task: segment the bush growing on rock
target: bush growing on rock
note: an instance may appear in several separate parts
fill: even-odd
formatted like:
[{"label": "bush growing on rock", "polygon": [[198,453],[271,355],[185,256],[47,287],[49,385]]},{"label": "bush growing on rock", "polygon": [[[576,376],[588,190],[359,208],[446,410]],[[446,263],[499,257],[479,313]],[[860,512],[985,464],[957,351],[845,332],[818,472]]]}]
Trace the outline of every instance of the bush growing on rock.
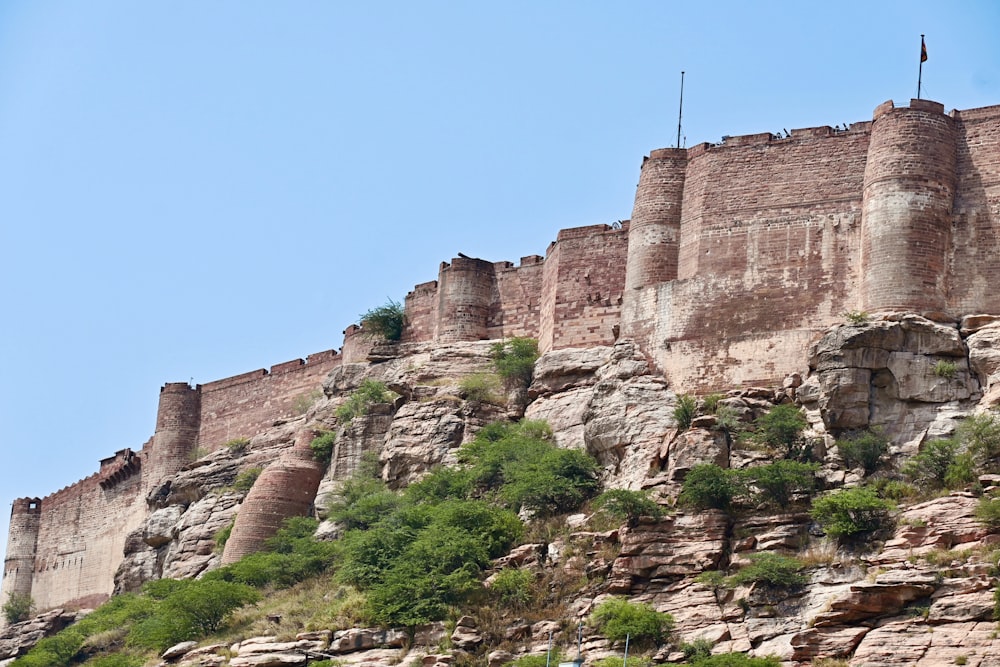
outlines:
[{"label": "bush growing on rock", "polygon": [[363,330],[369,335],[377,337],[387,341],[397,341],[401,339],[404,326],[404,308],[402,304],[389,298],[385,304],[371,309],[359,317]]},{"label": "bush growing on rock", "polygon": [[830,535],[836,537],[849,537],[876,530],[885,526],[895,505],[891,502],[878,497],[870,488],[856,487],[835,492],[814,500],[810,514],[823,528]]},{"label": "bush growing on rock", "polygon": [[877,469],[882,459],[889,452],[889,440],[880,430],[873,429],[851,433],[837,440],[837,448],[847,468],[863,467],[865,474],[871,474]]},{"label": "bush growing on rock", "polygon": [[658,612],[648,604],[631,602],[623,598],[616,597],[604,601],[594,610],[589,619],[589,624],[612,643],[622,643],[628,636],[631,642],[637,645],[659,645],[667,639],[673,627],[674,621],[670,614]]},{"label": "bush growing on rock", "polygon": [[797,407],[791,404],[779,404],[755,420],[752,439],[760,445],[782,450],[786,458],[802,458],[805,454],[804,444],[802,438],[802,434],[808,424],[805,417]]},{"label": "bush growing on rock", "polygon": [[995,497],[983,496],[980,500],[975,512],[976,518],[983,523],[991,528],[1000,528],[1000,497]]},{"label": "bush growing on rock", "polygon": [[685,394],[677,395],[677,401],[673,411],[673,416],[679,431],[687,430],[690,426],[692,421],[697,414],[697,401],[693,396]]},{"label": "bush growing on rock", "polygon": [[243,493],[247,493],[252,487],[263,470],[261,467],[252,467],[244,470],[239,473],[233,483],[232,488],[237,491]]},{"label": "bush growing on rock", "polygon": [[516,512],[524,508],[540,516],[549,516],[574,510],[598,491],[600,485],[597,476],[598,464],[590,455],[578,450],[559,449],[551,440],[551,430],[543,423],[524,420],[517,424],[494,423],[480,430],[475,439],[460,449],[459,460],[467,464],[472,483],[480,496],[495,496]]},{"label": "bush growing on rock", "polygon": [[698,509],[718,509],[727,510],[732,506],[733,501],[745,493],[745,487],[741,476],[735,470],[722,468],[714,464],[705,463],[692,467],[683,480],[682,490],[678,498],[679,503]]},{"label": "bush growing on rock", "polygon": [[934,440],[927,442],[919,452],[903,465],[901,472],[919,487],[930,489],[957,488],[975,480],[974,460],[971,454],[963,450],[960,442],[954,438]]},{"label": "bush growing on rock", "polygon": [[373,405],[378,404],[391,403],[395,398],[395,394],[387,389],[384,383],[369,379],[365,379],[359,386],[348,398],[346,402],[338,407],[335,412],[337,419],[343,424],[349,423],[353,418],[367,414]]},{"label": "bush growing on rock", "polygon": [[663,516],[663,508],[655,501],[650,498],[648,492],[623,489],[609,489],[600,494],[593,502],[595,508],[620,521],[625,521],[631,526],[636,525],[640,517],[647,516],[655,519]]},{"label": "bush growing on rock", "polygon": [[818,464],[786,460],[779,460],[769,464],[751,467],[741,471],[749,483],[759,490],[757,497],[758,502],[786,507],[795,493],[812,493],[815,487],[815,474],[819,467]]},{"label": "bush growing on rock", "polygon": [[791,587],[800,586],[806,583],[808,579],[799,572],[803,567],[802,562],[797,559],[770,552],[761,552],[748,556],[752,563],[744,567],[727,579],[727,585],[731,586],[752,583],[762,583],[777,587]]},{"label": "bush growing on rock", "polygon": [[1000,419],[994,412],[989,412],[970,416],[960,423],[957,430],[957,436],[974,458],[977,465],[990,470],[995,470],[1000,462]]},{"label": "bush growing on rock", "polygon": [[502,406],[506,402],[500,395],[501,385],[498,375],[491,373],[474,373],[463,378],[459,384],[460,396],[466,400]]},{"label": "bush growing on rock", "polygon": [[496,574],[490,584],[490,594],[500,604],[517,609],[525,607],[532,600],[532,584],[535,576],[529,571],[513,568],[505,568]]},{"label": "bush growing on rock", "polygon": [[30,595],[16,592],[10,594],[7,600],[2,607],[2,612],[8,624],[13,624],[18,623],[26,620],[31,617],[35,607],[33,599]]},{"label": "bush growing on rock", "polygon": [[531,383],[535,362],[539,356],[537,340],[530,338],[515,337],[491,345],[491,356],[494,369],[509,387],[521,386],[526,387]]},{"label": "bush growing on rock", "polygon": [[691,664],[695,667],[780,667],[781,661],[776,657],[771,656],[765,657],[750,657],[743,653],[728,653],[724,654],[713,655],[708,657],[697,659]]},{"label": "bush growing on rock", "polygon": [[319,435],[310,442],[310,448],[315,459],[327,466],[331,462],[336,438],[336,434],[332,431],[326,431]]}]

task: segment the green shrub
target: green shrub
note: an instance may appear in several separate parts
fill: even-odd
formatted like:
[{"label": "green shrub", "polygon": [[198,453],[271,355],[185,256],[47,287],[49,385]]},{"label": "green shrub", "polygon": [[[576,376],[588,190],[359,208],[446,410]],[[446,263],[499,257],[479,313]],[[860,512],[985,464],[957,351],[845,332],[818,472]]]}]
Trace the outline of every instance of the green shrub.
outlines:
[{"label": "green shrub", "polygon": [[670,614],[658,612],[648,604],[631,602],[623,598],[611,598],[598,605],[589,618],[589,624],[612,643],[622,643],[628,636],[634,645],[659,645],[666,640],[673,627],[673,618]]},{"label": "green shrub", "polygon": [[493,578],[490,587],[490,595],[501,605],[515,609],[522,609],[532,601],[532,584],[535,578],[529,570],[506,568],[497,573]]},{"label": "green shrub", "polygon": [[658,503],[650,498],[648,492],[622,489],[611,489],[603,492],[593,502],[594,507],[620,521],[625,521],[632,526],[636,525],[640,517],[645,516],[657,519],[663,516],[663,509]]},{"label": "green shrub", "polygon": [[221,553],[224,549],[226,543],[231,535],[235,521],[235,519],[224,527],[219,529],[214,535],[215,549],[216,551]]},{"label": "green shrub", "polygon": [[509,387],[521,386],[526,387],[531,383],[535,361],[540,357],[536,339],[515,337],[504,341],[496,343],[491,346],[491,357],[494,368],[497,373]]},{"label": "green shrub", "polygon": [[871,489],[880,497],[889,500],[898,502],[900,501],[914,499],[920,495],[920,491],[910,483],[900,480],[883,477],[877,477],[869,480],[866,486]]},{"label": "green shrub", "polygon": [[250,442],[249,438],[243,437],[228,440],[224,445],[229,451],[235,454],[243,454],[249,446]]},{"label": "green shrub", "polygon": [[397,341],[401,339],[404,326],[404,306],[390,298],[384,305],[371,309],[359,317],[364,332],[368,335],[377,337],[387,341]]},{"label": "green shrub", "polygon": [[515,660],[505,664],[503,667],[549,667],[567,661],[562,653],[559,649],[553,650],[551,657],[546,654],[521,656]]},{"label": "green shrub", "polygon": [[598,463],[583,451],[559,449],[551,440],[551,429],[543,422],[525,420],[516,424],[493,423],[480,430],[473,441],[463,446],[458,452],[459,460],[468,465],[468,472],[476,493],[481,496],[494,495],[517,512],[523,508],[543,517],[574,510],[599,490]]},{"label": "green shrub", "polygon": [[499,376],[493,373],[474,373],[463,378],[459,384],[460,396],[466,400],[497,405],[502,405],[506,402],[500,393],[502,388]]},{"label": "green shrub", "polygon": [[861,325],[870,321],[870,315],[864,311],[848,311],[841,314],[850,323],[856,325]]},{"label": "green shrub", "polygon": [[404,491],[405,498],[412,503],[436,503],[448,499],[456,499],[467,498],[473,490],[473,482],[472,477],[467,470],[457,468],[438,466],[432,470],[420,480],[409,485]]},{"label": "green shrub", "polygon": [[325,431],[313,439],[310,443],[310,448],[315,459],[327,466],[331,462],[337,435],[332,431]]},{"label": "green shrub", "polygon": [[736,409],[728,405],[723,404],[717,406],[714,411],[717,428],[726,431],[731,434],[736,434],[743,428],[740,420],[740,416]]},{"label": "green shrub", "polygon": [[338,546],[334,543],[317,541],[313,536],[318,523],[315,519],[304,517],[294,517],[287,520],[277,534],[265,542],[265,550],[247,556],[236,562],[205,574],[201,581],[221,580],[227,582],[243,584],[259,588],[269,585],[285,588],[325,571],[333,564]]},{"label": "green shrub", "polygon": [[702,398],[702,409],[705,414],[715,414],[718,408],[720,401],[725,398],[725,394],[717,393],[713,393],[707,395]]},{"label": "green shrub", "polygon": [[677,396],[676,404],[673,410],[673,416],[679,431],[687,430],[690,426],[692,421],[697,414],[697,401],[692,395],[682,394]]},{"label": "green shrub", "polygon": [[33,599],[29,594],[19,593],[10,593],[7,600],[2,607],[2,612],[8,624],[15,624],[27,620],[31,617],[35,607]]},{"label": "green shrub", "polygon": [[877,469],[882,459],[889,451],[889,440],[880,430],[870,429],[849,434],[837,440],[837,446],[844,463],[848,468],[863,467],[866,474],[870,474]]},{"label": "green shrub", "polygon": [[941,359],[943,360],[938,360],[934,367],[933,371],[936,376],[947,379],[953,379],[957,372],[957,365],[953,362]]},{"label": "green shrub", "polygon": [[751,484],[759,490],[758,501],[783,507],[787,506],[795,493],[812,493],[815,487],[815,474],[819,466],[814,463],[804,463],[788,460],[779,460],[769,464],[748,468],[742,472]]},{"label": "green shrub", "polygon": [[791,404],[779,404],[755,420],[752,439],[760,445],[772,447],[782,450],[787,458],[799,458],[803,447],[802,434],[808,424],[802,412],[795,406]]},{"label": "green shrub", "polygon": [[993,411],[970,416],[960,423],[957,430],[957,437],[966,445],[967,449],[974,457],[977,465],[990,469],[995,469],[1000,460],[1000,419]]},{"label": "green shrub", "polygon": [[86,663],[87,667],[142,667],[146,661],[144,657],[130,655],[122,653],[111,654],[90,659]]},{"label": "green shrub", "polygon": [[197,639],[220,629],[231,613],[241,606],[258,601],[261,595],[249,586],[224,581],[200,579],[175,582],[159,602],[155,613],[141,620],[132,627],[126,643],[132,647],[162,651],[178,642]]},{"label": "green shrub", "polygon": [[731,585],[741,585],[751,583],[763,583],[777,587],[794,587],[804,585],[809,579],[800,573],[803,564],[797,559],[770,552],[760,552],[748,556],[752,563],[744,567],[727,579],[727,583]]},{"label": "green shrub", "polygon": [[395,399],[395,394],[387,389],[382,382],[366,379],[359,386],[348,398],[346,402],[339,406],[335,412],[337,419],[343,424],[349,423],[353,418],[367,414],[372,405],[390,403]]},{"label": "green shrub", "polygon": [[692,664],[695,667],[780,667],[781,662],[778,658],[773,656],[763,657],[750,657],[743,653],[729,653],[714,655],[694,661]]},{"label": "green shrub", "polygon": [[369,528],[400,507],[401,501],[400,495],[389,489],[381,479],[370,477],[361,472],[343,481],[337,494],[331,496],[327,504],[328,519],[343,525],[345,529]]},{"label": "green shrub", "polygon": [[880,498],[870,489],[862,487],[842,490],[814,500],[810,514],[815,520],[821,524],[826,532],[834,537],[851,536],[876,530],[885,526],[895,506],[892,502]]},{"label": "green shrub", "polygon": [[243,493],[247,493],[252,487],[263,470],[261,467],[252,467],[244,470],[239,473],[233,483],[232,488],[237,491]]},{"label": "green shrub", "polygon": [[649,658],[641,656],[629,656],[625,659],[615,656],[608,656],[592,662],[594,667],[650,667],[653,663]]},{"label": "green shrub", "polygon": [[714,464],[707,463],[693,466],[683,480],[682,490],[678,498],[679,503],[698,509],[719,509],[728,510],[735,499],[746,492],[740,475],[734,470],[722,468]]},{"label": "green shrub", "polygon": [[921,451],[903,465],[901,472],[919,487],[933,489],[954,488],[974,480],[973,460],[968,452],[963,452],[957,438],[933,440],[925,443]]},{"label": "green shrub", "polygon": [[976,518],[983,523],[992,528],[1000,528],[1000,497],[994,497],[984,496],[980,499],[975,512]]},{"label": "green shrub", "polygon": [[682,643],[678,648],[684,655],[685,660],[691,662],[710,657],[714,643],[708,639],[702,638],[698,638],[689,643]]}]

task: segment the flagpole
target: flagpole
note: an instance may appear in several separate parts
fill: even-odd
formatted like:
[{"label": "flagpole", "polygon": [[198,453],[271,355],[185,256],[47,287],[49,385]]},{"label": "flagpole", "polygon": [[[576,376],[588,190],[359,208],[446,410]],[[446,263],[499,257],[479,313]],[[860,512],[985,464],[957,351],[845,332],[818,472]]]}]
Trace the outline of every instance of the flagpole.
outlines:
[{"label": "flagpole", "polygon": [[925,35],[921,33],[921,51],[918,75],[918,88],[917,99],[921,98],[922,70],[922,65],[925,59],[925,50],[924,39]]},{"label": "flagpole", "polygon": [[681,124],[683,105],[684,72],[684,71],[682,71],[681,74],[680,103],[678,120],[677,139],[676,148],[680,149],[681,135]]}]

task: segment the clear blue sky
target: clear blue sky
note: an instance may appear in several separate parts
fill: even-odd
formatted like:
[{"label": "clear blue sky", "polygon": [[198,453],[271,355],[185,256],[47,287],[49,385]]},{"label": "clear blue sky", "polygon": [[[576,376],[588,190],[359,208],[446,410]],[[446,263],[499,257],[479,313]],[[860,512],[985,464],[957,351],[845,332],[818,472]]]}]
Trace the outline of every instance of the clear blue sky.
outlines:
[{"label": "clear blue sky", "polygon": [[153,432],[158,388],[169,381],[205,382],[340,346],[342,330],[364,311],[435,277],[438,263],[460,252],[497,261],[542,253],[560,228],[628,219],[642,155],[675,142],[680,70],[686,70],[684,132],[687,146],[732,135],[866,120],[886,98],[904,104],[915,95],[920,33],[927,33],[924,96],[956,109],[1000,104],[1000,5],[994,2],[679,3],[675,2],[401,2],[101,1],[36,2],[0,1],[0,229],[2,304],[0,402],[0,550],[5,542],[11,499],[49,493],[97,470],[99,459],[125,447],[139,448]]}]

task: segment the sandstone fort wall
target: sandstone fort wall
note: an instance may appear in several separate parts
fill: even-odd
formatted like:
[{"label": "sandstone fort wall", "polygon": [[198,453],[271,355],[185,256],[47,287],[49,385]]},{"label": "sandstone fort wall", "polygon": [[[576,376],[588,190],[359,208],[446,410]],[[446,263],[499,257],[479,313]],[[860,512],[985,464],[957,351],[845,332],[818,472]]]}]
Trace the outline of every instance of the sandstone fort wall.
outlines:
[{"label": "sandstone fort wall", "polygon": [[[631,221],[561,230],[543,257],[531,254],[515,264],[461,256],[440,264],[436,280],[417,285],[405,298],[404,342],[497,340],[514,336],[536,337],[542,350],[610,344],[620,335],[635,338],[654,365],[678,390],[699,392],[778,382],[789,373],[804,370],[809,344],[847,311],[909,310],[951,320],[974,312],[1000,314],[1000,293],[990,282],[1000,263],[1000,106],[946,113],[938,102],[913,100],[907,108],[884,102],[869,120],[841,128],[821,127],[725,138],[718,144],[654,150],[642,163]],[[328,373],[339,365],[366,361],[374,341],[353,324],[344,331],[344,347],[203,385],[168,383],[161,390],[155,433],[138,454],[124,449],[101,462],[100,472],[45,498],[18,499],[13,506],[1,598],[15,592],[31,594],[41,608],[69,603],[90,604],[111,593],[125,535],[143,521],[146,495],[189,462],[195,452],[214,450],[233,438],[252,436],[305,407]],[[296,476],[312,478],[309,459],[290,454],[261,484],[264,511],[287,513],[306,501],[282,491]],[[250,522],[244,530],[248,544],[275,527]],[[243,539],[235,533],[231,560]]]}]

